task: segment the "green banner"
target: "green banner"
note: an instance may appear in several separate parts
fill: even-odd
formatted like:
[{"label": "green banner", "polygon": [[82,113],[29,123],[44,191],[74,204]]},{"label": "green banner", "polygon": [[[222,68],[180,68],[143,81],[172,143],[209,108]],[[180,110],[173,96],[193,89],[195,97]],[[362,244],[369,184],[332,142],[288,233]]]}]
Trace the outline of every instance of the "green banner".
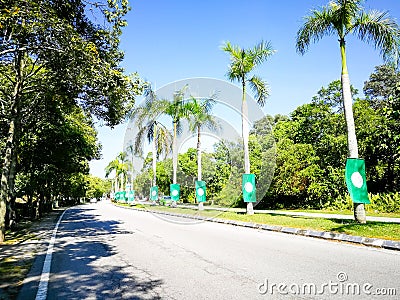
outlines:
[{"label": "green banner", "polygon": [[127,197],[126,199],[126,192],[125,191],[121,191],[120,194],[119,198],[121,198],[118,200],[125,201],[126,201]]},{"label": "green banner", "polygon": [[195,181],[196,195],[197,202],[206,202],[206,185],[205,181]]},{"label": "green banner", "polygon": [[175,201],[179,201],[180,193],[180,185],[178,184],[170,184],[170,192],[171,200]]},{"label": "green banner", "polygon": [[244,202],[256,202],[256,192],[255,175],[253,174],[243,174],[242,177],[242,189]]},{"label": "green banner", "polygon": [[134,199],[135,195],[134,197],[135,191],[134,190],[130,190],[128,194],[128,201],[134,201]]},{"label": "green banner", "polygon": [[150,200],[153,201],[157,201],[158,199],[158,187],[156,186],[154,186],[150,188]]},{"label": "green banner", "polygon": [[366,180],[365,162],[363,159],[353,158],[348,158],[346,162],[346,166],[345,175],[347,187],[352,200],[355,203],[360,203],[369,204],[370,202],[368,196]]}]

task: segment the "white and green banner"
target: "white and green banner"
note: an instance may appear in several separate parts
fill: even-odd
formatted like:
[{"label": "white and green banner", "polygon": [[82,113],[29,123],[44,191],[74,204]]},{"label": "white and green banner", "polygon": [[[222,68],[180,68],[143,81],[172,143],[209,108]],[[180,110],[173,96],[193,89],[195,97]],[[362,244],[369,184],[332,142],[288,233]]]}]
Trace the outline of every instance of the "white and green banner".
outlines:
[{"label": "white and green banner", "polygon": [[171,200],[174,201],[179,201],[180,193],[180,185],[178,184],[170,184],[170,192]]},{"label": "white and green banner", "polygon": [[156,186],[154,186],[150,188],[150,200],[153,201],[157,201],[158,199],[158,187]]},{"label": "white and green banner", "polygon": [[195,184],[196,192],[196,196],[197,202],[206,202],[206,185],[205,181],[196,181]]},{"label": "white and green banner", "polygon": [[345,175],[347,187],[353,203],[360,203],[369,204],[370,202],[368,196],[366,180],[365,162],[363,159],[355,158],[348,158],[346,162],[346,166]]},{"label": "white and green banner", "polygon": [[256,202],[256,191],[255,174],[243,174],[242,177],[242,189],[244,202]]}]

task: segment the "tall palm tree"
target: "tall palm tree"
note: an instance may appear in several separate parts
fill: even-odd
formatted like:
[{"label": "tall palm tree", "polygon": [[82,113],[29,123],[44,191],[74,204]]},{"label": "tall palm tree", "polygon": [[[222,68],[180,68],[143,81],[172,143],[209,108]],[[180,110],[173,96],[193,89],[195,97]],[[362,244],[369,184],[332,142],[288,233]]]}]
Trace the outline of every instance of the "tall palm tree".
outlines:
[{"label": "tall palm tree", "polygon": [[110,162],[109,163],[106,167],[105,169],[106,173],[105,176],[107,179],[109,175],[114,171],[115,173],[113,188],[114,195],[118,190],[118,176],[119,162],[117,158],[116,158]]},{"label": "tall palm tree", "polygon": [[124,190],[125,186],[125,178],[127,178],[128,168],[129,170],[130,165],[129,161],[127,159],[127,154],[124,152],[120,152],[115,159],[110,162],[106,167],[105,169],[106,173],[106,178],[113,172],[115,172],[115,179],[114,192],[116,192]]},{"label": "tall palm tree", "polygon": [[[371,11],[365,11],[361,4],[362,0],[331,0],[329,4],[317,10],[315,9],[311,11],[310,15],[306,16],[304,24],[299,30],[297,34],[296,49],[302,56],[307,50],[312,42],[318,42],[322,37],[326,35],[330,36],[334,34],[338,36],[341,56],[341,79],[344,111],[347,128],[348,150],[350,158],[358,158],[358,148],[352,106],[352,98],[346,58],[346,39],[349,34],[354,34],[361,40],[372,44],[376,49],[380,49],[381,54],[386,61],[391,60],[398,60],[399,56],[399,45],[400,33],[399,28],[394,19],[390,18],[387,12]],[[366,223],[364,204],[354,203],[354,215],[357,222]]]},{"label": "tall palm tree", "polygon": [[188,87],[186,84],[182,89],[179,90],[174,93],[172,101],[162,100],[163,113],[171,117],[172,118],[173,132],[172,154],[173,156],[173,184],[177,184],[177,171],[178,161],[177,140],[177,136],[181,133],[182,129],[181,124],[181,118],[188,118],[189,112],[189,108],[188,104],[185,100],[185,92]]},{"label": "tall palm tree", "polygon": [[165,157],[170,151],[172,138],[170,133],[164,125],[157,120],[159,117],[161,112],[165,106],[164,101],[158,99],[151,87],[150,86],[145,89],[145,101],[142,105],[135,108],[131,113],[131,117],[135,119],[135,123],[139,129],[139,130],[135,139],[134,152],[136,154],[142,155],[144,142],[145,137],[152,146],[152,160],[153,178],[152,185],[157,186],[156,177],[156,166],[157,158],[163,153]]},{"label": "tall palm tree", "polygon": [[216,103],[213,97],[209,98],[198,99],[191,96],[190,102],[188,102],[189,112],[189,127],[190,131],[197,134],[197,154],[198,180],[201,181],[202,179],[201,156],[201,129],[206,127],[210,130],[216,132],[220,127],[220,125],[215,119],[211,113],[212,109]]},{"label": "tall palm tree", "polygon": [[[241,108],[242,118],[242,133],[244,152],[244,159],[245,173],[250,174],[250,164],[248,143],[249,139],[248,108],[246,97],[246,85],[248,84],[253,91],[257,102],[260,106],[264,105],[269,95],[269,89],[268,84],[259,77],[255,75],[249,76],[252,71],[275,52],[272,48],[269,42],[262,41],[254,47],[249,49],[244,49],[227,42],[222,46],[222,50],[229,53],[231,62],[226,76],[232,81],[238,81],[242,87],[242,104]],[[253,214],[253,205],[250,201],[247,205],[247,214]]]},{"label": "tall palm tree", "polygon": [[[188,104],[189,108],[189,128],[191,132],[197,132],[197,157],[198,181],[202,180],[201,140],[201,128],[206,127],[210,130],[216,132],[220,127],[220,125],[211,114],[212,109],[216,102],[215,103],[214,97],[208,98],[198,99],[191,96],[191,100]],[[199,202],[198,206],[199,210],[203,210],[203,202]]]}]

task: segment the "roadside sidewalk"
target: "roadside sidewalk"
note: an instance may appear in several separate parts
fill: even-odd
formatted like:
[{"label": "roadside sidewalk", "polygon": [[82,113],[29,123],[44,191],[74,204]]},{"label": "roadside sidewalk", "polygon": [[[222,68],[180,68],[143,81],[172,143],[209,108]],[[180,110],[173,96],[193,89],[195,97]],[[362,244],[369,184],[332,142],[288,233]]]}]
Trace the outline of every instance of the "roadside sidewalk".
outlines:
[{"label": "roadside sidewalk", "polygon": [[27,229],[25,235],[16,242],[12,244],[0,244],[0,266],[2,269],[0,272],[0,300],[5,299],[16,299],[19,291],[23,285],[25,277],[27,276],[37,256],[46,252],[48,243],[51,237],[53,229],[60,215],[66,208],[57,208],[41,219],[32,223],[31,227]]}]

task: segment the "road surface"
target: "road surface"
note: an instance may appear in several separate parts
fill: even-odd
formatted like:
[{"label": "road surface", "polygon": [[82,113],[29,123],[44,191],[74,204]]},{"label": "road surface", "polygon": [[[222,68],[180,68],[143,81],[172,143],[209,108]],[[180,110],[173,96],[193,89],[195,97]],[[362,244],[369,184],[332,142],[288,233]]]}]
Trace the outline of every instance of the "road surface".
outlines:
[{"label": "road surface", "polygon": [[[279,233],[262,231],[222,224],[174,218],[116,207],[107,201],[68,209],[59,226],[53,254],[47,294],[47,299],[258,299],[400,299],[400,256],[398,252],[353,245]],[[29,299],[26,293],[22,298]]]}]

